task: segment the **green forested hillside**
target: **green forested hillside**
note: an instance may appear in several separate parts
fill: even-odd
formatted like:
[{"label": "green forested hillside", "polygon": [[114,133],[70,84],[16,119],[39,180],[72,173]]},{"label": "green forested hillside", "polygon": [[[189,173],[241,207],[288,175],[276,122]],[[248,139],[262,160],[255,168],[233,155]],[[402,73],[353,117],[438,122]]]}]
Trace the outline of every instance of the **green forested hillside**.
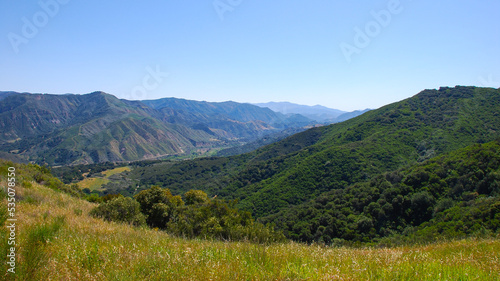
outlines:
[{"label": "green forested hillside", "polygon": [[[391,170],[478,142],[492,141],[500,135],[500,90],[494,89],[467,87],[455,87],[436,90],[427,90],[409,99],[368,112],[360,117],[319,129],[319,133],[308,131],[256,152],[256,157],[261,159],[270,158],[257,163],[257,176],[250,185],[240,181],[239,185],[234,185],[228,189],[242,199],[241,206],[252,211],[258,216],[269,214],[278,208],[301,202],[319,195],[321,192],[344,187],[385,171]],[[292,147],[301,147],[304,140],[319,138],[318,141],[297,151],[280,156],[281,152]]]},{"label": "green forested hillside", "polygon": [[360,116],[341,123],[311,129],[295,135],[247,154],[225,158],[214,158],[185,161],[178,163],[162,163],[142,167],[133,171],[130,175],[144,184],[156,184],[182,192],[193,188],[202,189],[213,195],[240,200],[238,206],[251,212],[257,217],[268,216],[290,206],[300,204],[331,190],[343,189],[355,183],[366,181],[385,172],[396,170],[469,145],[492,141],[500,136],[500,89],[457,86],[453,88],[441,88],[437,90],[425,90],[413,97],[366,113]]},{"label": "green forested hillside", "polygon": [[389,242],[433,240],[437,238],[451,238],[462,237],[476,233],[498,233],[500,229],[500,139],[489,143],[473,145],[432,159],[408,168],[382,174],[364,182],[357,183],[343,189],[335,189],[301,205],[283,209],[278,213],[262,219],[263,222],[275,222],[278,228],[285,231],[286,236],[292,239],[305,242],[319,241],[327,243],[338,242],[343,240],[364,242],[383,241]]}]

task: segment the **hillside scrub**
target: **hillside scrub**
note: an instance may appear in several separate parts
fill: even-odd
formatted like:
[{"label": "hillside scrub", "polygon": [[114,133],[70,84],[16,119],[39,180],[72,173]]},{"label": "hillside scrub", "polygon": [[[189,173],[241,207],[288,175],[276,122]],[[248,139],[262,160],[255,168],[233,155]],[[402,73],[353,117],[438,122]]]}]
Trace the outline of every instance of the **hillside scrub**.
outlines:
[{"label": "hillside scrub", "polygon": [[274,231],[271,225],[265,226],[254,221],[249,212],[240,211],[234,207],[234,203],[228,202],[214,198],[208,198],[207,194],[200,190],[190,190],[184,194],[184,201],[181,196],[173,196],[169,189],[164,189],[154,186],[148,190],[144,190],[135,195],[135,199],[119,197],[103,203],[90,213],[95,216],[101,216],[109,220],[126,222],[139,225],[138,220],[143,219],[149,227],[160,229],[175,235],[190,238],[197,237],[230,241],[242,240],[263,243],[283,241],[284,237],[281,233]]},{"label": "hillside scrub", "polygon": [[91,211],[90,214],[96,217],[100,217],[106,220],[120,222],[129,223],[135,226],[142,226],[146,224],[146,220],[144,215],[140,211],[140,206],[138,202],[128,197],[119,196],[106,202],[102,203]]},{"label": "hillside scrub", "polygon": [[305,204],[282,210],[277,214],[262,219],[263,222],[276,222],[278,229],[283,230],[287,238],[302,242],[341,243],[351,244],[357,242],[374,244],[379,243],[387,244],[422,241],[432,241],[445,238],[464,238],[470,236],[492,236],[500,234],[500,139],[489,143],[473,145],[429,160],[408,168],[382,174],[364,182],[360,182],[342,189],[332,190]]}]

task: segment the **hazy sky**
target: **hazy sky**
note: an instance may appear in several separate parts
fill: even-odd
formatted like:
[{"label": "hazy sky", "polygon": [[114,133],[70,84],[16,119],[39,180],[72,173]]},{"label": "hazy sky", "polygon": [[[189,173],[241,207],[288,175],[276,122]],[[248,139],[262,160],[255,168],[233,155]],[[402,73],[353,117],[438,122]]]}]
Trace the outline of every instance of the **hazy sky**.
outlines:
[{"label": "hazy sky", "polygon": [[338,1],[318,0],[164,0],[151,1],[55,0],[27,1],[0,0],[0,90],[52,93],[87,93],[99,90],[127,99],[154,99],[164,97],[175,97],[199,100],[251,102],[286,101],[311,105],[317,104],[345,110],[374,108],[409,97],[424,89],[460,85],[500,87],[500,1],[428,0]]}]

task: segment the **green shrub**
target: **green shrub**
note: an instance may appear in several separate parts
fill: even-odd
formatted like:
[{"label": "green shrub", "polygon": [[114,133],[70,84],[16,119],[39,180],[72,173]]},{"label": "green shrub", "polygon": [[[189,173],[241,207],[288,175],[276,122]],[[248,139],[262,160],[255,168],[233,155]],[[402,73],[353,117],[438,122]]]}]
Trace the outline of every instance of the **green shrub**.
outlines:
[{"label": "green shrub", "polygon": [[32,183],[29,181],[23,180],[21,184],[24,188],[31,189],[32,187]]},{"label": "green shrub", "polygon": [[122,222],[129,223],[136,226],[141,226],[145,225],[145,219],[144,215],[140,211],[140,206],[138,202],[132,198],[120,196],[107,202],[103,203],[91,210],[90,214],[95,217],[100,217],[104,219],[109,221]]},{"label": "green shrub", "polygon": [[207,201],[208,199],[208,197],[206,193],[200,190],[189,190],[191,191],[187,191],[184,196],[187,205],[203,203]]},{"label": "green shrub", "polygon": [[154,186],[147,190],[144,190],[135,195],[136,200],[139,202],[142,213],[146,216],[146,220],[147,224],[151,227],[157,227],[163,229],[166,227],[166,223],[170,220],[170,215],[173,213],[169,211],[176,209],[184,204],[180,196],[173,196],[169,189],[163,189],[158,186]]},{"label": "green shrub", "polygon": [[118,197],[123,196],[119,194],[108,194],[106,195],[102,197],[101,196],[102,202],[107,202]]},{"label": "green shrub", "polygon": [[142,212],[146,215],[147,224],[151,227],[156,227],[178,236],[193,238],[199,237],[208,239],[231,240],[243,240],[264,243],[284,240],[284,236],[279,232],[274,231],[274,226],[270,225],[266,226],[260,223],[254,222],[249,212],[241,211],[234,207],[235,202],[228,202],[217,199],[210,199],[205,192],[198,190],[193,190],[187,191],[184,195],[186,202],[185,205],[180,196],[173,196],[169,189],[163,189],[158,186],[153,186],[152,188],[142,191],[135,196],[141,207]]},{"label": "green shrub", "polygon": [[92,193],[86,196],[86,200],[93,203],[98,203],[102,202],[102,198],[98,195],[100,194],[94,193]]}]

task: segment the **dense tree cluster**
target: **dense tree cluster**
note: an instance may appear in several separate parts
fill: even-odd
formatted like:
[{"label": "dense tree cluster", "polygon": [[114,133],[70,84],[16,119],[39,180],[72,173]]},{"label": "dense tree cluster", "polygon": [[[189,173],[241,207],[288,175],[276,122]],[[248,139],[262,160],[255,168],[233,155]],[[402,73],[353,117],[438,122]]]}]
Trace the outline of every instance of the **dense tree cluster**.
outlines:
[{"label": "dense tree cluster", "polygon": [[375,177],[370,180],[330,191],[307,203],[294,207],[282,210],[277,214],[263,218],[262,222],[275,222],[278,228],[284,230],[285,235],[292,239],[305,242],[317,241],[327,243],[343,241],[356,241],[363,242],[380,241],[391,242],[410,239],[417,240],[431,240],[437,237],[460,237],[480,233],[499,233],[500,226],[500,140],[486,144],[474,145],[447,155],[437,157],[408,169],[391,172]]},{"label": "dense tree cluster", "polygon": [[109,221],[113,221],[129,223],[136,226],[142,226],[146,224],[145,216],[141,212],[139,203],[133,199],[129,197],[125,197],[120,195],[112,199],[101,204],[95,208],[91,210],[90,214],[96,217],[100,217]]},{"label": "dense tree cluster", "polygon": [[169,189],[164,189],[158,186],[154,186],[149,189],[139,192],[134,199],[120,196],[103,203],[92,210],[91,214],[112,221],[125,222],[140,226],[146,224],[150,227],[164,230],[172,234],[184,237],[193,238],[198,237],[225,240],[243,240],[264,243],[284,240],[284,236],[280,232],[276,232],[271,225],[266,226],[253,220],[249,212],[240,211],[234,207],[234,202],[226,202],[222,200],[208,197],[206,193],[200,190],[190,190],[184,194],[184,200],[180,195],[174,196]]}]

